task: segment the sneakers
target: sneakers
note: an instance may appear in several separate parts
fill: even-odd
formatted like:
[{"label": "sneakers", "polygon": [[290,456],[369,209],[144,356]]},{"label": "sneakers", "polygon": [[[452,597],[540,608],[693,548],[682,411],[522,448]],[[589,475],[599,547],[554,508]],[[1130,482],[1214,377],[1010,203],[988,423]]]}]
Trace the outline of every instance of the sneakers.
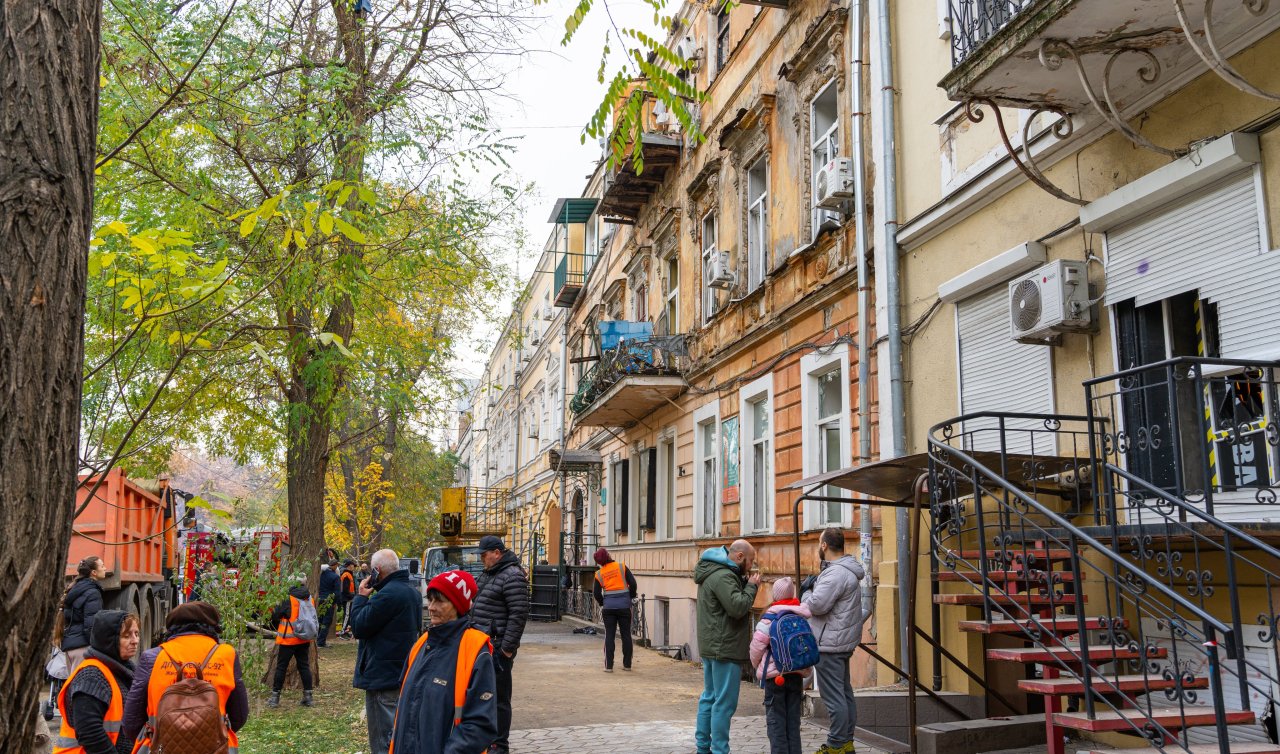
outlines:
[{"label": "sneakers", "polygon": [[605,667],[604,670],[605,673],[614,673],[613,668],[607,667]]},{"label": "sneakers", "polygon": [[854,742],[850,741],[838,747],[834,747],[829,744],[824,743],[814,754],[855,754],[856,751]]},{"label": "sneakers", "polygon": [[626,666],[624,665],[622,669],[627,672],[630,672],[634,669],[630,666]]},{"label": "sneakers", "polygon": [[270,708],[278,708],[281,696],[281,691],[273,691],[267,701],[267,706]]}]

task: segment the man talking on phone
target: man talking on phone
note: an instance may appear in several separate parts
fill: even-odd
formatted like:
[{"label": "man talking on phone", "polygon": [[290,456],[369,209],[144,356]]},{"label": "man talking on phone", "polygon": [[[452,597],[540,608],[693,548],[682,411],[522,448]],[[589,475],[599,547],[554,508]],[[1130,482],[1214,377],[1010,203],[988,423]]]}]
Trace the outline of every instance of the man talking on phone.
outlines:
[{"label": "man talking on phone", "polygon": [[364,690],[370,754],[387,754],[393,730],[400,683],[408,655],[417,640],[422,622],[422,596],[410,583],[408,569],[399,569],[399,557],[393,549],[383,549],[371,556],[371,574],[359,583],[351,608],[350,629],[359,642],[353,686]]}]

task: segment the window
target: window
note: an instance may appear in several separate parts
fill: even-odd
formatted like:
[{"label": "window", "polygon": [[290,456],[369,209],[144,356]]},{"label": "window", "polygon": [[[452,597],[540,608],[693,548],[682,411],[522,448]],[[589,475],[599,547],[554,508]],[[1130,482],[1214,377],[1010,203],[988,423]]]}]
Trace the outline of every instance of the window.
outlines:
[{"label": "window", "polygon": [[[809,354],[801,359],[803,432],[802,436],[804,473],[807,477],[848,467],[852,463],[851,446],[850,413],[848,409],[848,347],[842,346],[827,354]],[[821,528],[829,525],[848,526],[851,519],[850,506],[836,502],[806,506],[805,517],[808,528]],[[844,491],[834,487],[827,487],[822,494],[834,498],[846,497]]]},{"label": "window", "polygon": [[717,310],[718,300],[716,289],[711,286],[711,282],[718,252],[717,245],[717,229],[715,212],[711,211],[704,216],[702,222],[702,231],[703,295],[702,299],[703,317],[704,322],[709,321]]},{"label": "window", "polygon": [[837,90],[833,83],[828,83],[814,99],[811,106],[810,134],[811,138],[811,182],[812,240],[818,237],[822,223],[828,219],[838,219],[838,213],[818,208],[817,177],[822,168],[839,154],[839,111]]},{"label": "window", "polygon": [[770,260],[768,250],[769,237],[768,204],[768,169],[767,156],[759,158],[747,171],[747,197],[748,203],[747,226],[748,276],[748,290],[754,290],[761,285],[767,273]]},{"label": "window", "polygon": [[666,316],[667,332],[673,334],[680,332],[679,319],[679,253],[672,253],[663,260],[664,311]]},{"label": "window", "polygon": [[612,499],[608,501],[607,514],[609,521],[606,530],[611,544],[617,542],[617,534],[627,534],[630,530],[630,508],[629,461],[621,460],[612,464],[610,474],[609,495]]},{"label": "window", "polygon": [[657,464],[658,494],[657,536],[659,540],[671,541],[675,539],[676,499],[676,480],[678,471],[676,460],[675,427],[667,429],[659,443]]},{"label": "window", "polygon": [[771,373],[754,381],[740,390],[741,419],[742,499],[742,530],[744,534],[773,531],[774,526],[774,494],[773,439],[771,414],[773,406],[773,377]]},{"label": "window", "polygon": [[718,400],[695,411],[695,537],[709,537],[718,536],[720,523],[719,448],[719,429]]},{"label": "window", "polygon": [[723,71],[731,51],[730,24],[728,2],[726,1],[718,13],[715,20],[716,42],[716,72]]},{"label": "window", "polygon": [[584,276],[590,272],[599,253],[598,242],[600,221],[598,215],[592,215],[587,221],[585,225],[584,253],[585,255],[583,267],[583,272]]},{"label": "window", "polygon": [[633,497],[635,501],[633,515],[637,518],[634,541],[639,541],[641,530],[656,530],[657,504],[657,448],[651,448],[639,451],[634,457],[636,468],[634,484],[637,492]]}]

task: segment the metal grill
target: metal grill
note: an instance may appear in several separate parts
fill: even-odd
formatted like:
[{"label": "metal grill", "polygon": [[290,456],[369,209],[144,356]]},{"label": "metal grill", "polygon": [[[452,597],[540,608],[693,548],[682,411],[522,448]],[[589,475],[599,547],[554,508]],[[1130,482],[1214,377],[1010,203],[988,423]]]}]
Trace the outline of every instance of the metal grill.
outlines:
[{"label": "metal grill", "polygon": [[949,0],[951,31],[952,63],[953,67],[962,62],[1026,8],[1033,4],[1033,0]]}]

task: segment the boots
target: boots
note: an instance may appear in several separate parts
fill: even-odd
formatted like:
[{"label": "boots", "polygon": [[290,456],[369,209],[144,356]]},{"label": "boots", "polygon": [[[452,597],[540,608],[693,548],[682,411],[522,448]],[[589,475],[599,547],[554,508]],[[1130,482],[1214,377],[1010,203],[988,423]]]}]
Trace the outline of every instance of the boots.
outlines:
[{"label": "boots", "polygon": [[313,698],[313,694],[312,690],[304,690],[302,696],[301,705],[305,707],[311,707],[314,705]]},{"label": "boots", "polygon": [[267,706],[270,708],[277,708],[280,702],[281,692],[279,691],[273,691],[267,701]]}]

